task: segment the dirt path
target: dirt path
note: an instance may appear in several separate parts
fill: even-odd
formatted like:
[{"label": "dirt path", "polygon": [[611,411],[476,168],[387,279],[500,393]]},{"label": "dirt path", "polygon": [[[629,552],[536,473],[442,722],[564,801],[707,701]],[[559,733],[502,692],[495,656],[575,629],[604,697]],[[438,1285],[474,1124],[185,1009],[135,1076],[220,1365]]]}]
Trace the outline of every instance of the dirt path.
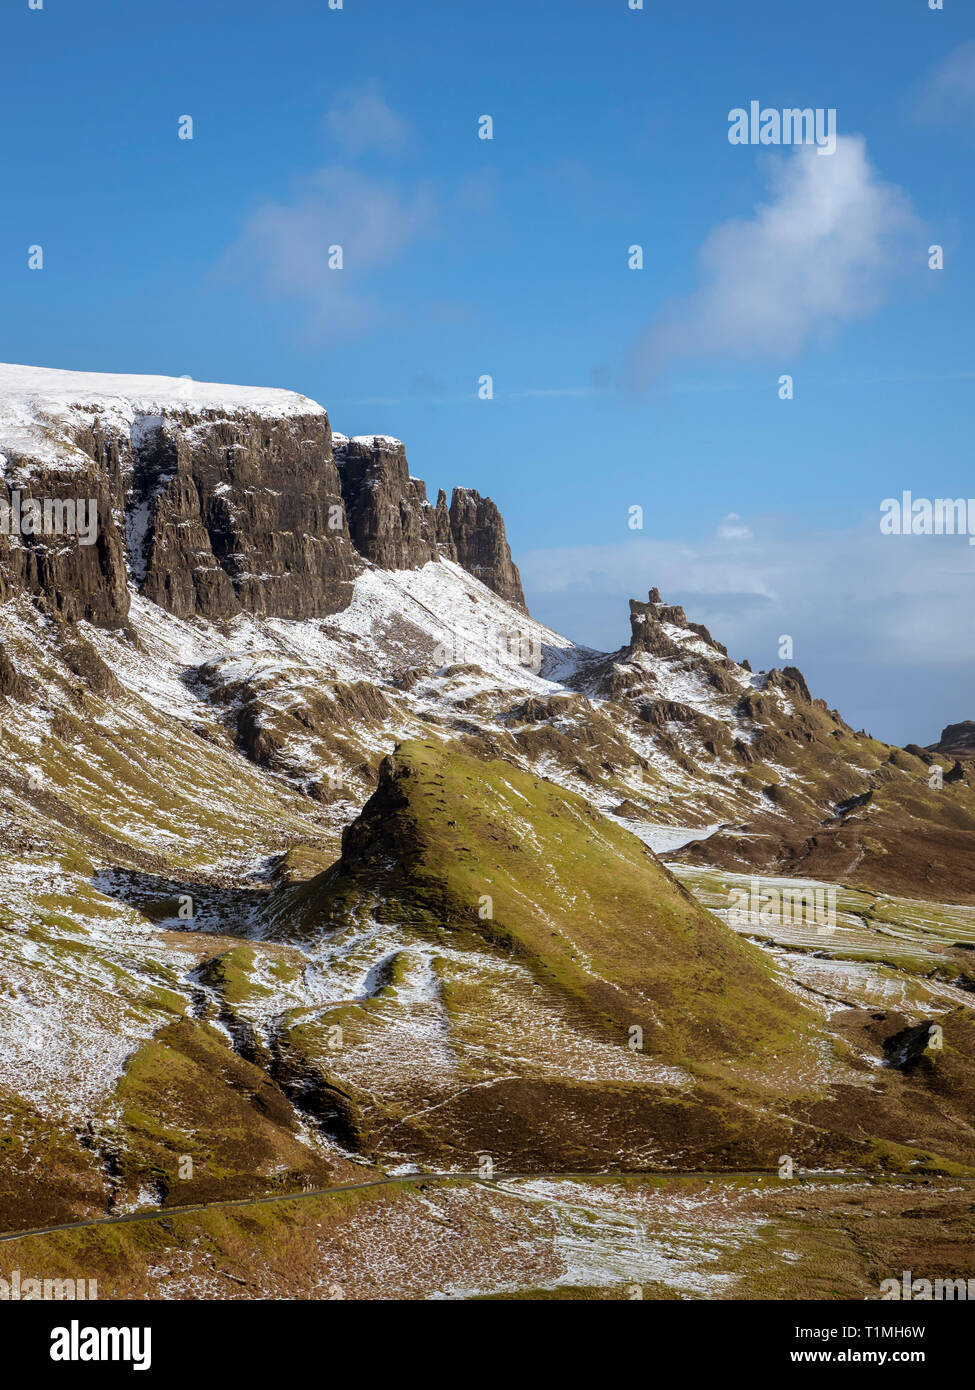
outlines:
[{"label": "dirt path", "polygon": [[[777,1178],[777,1169],[763,1170],[633,1170],[618,1173],[590,1172],[547,1172],[503,1173],[490,1178],[476,1172],[419,1173],[385,1177],[362,1182],[247,1199],[223,1199],[191,1205],[165,1207],[114,1216],[107,1216],[49,1226],[2,1233],[0,1243],[37,1236],[101,1226],[151,1221],[225,1208],[243,1208],[321,1198],[348,1192],[395,1185],[462,1182],[489,1185],[521,1181],[629,1181],[642,1178],[673,1180],[700,1178],[718,1180]],[[870,1181],[874,1183],[912,1181],[911,1174],[880,1174],[867,1170],[844,1170],[843,1172],[801,1173],[781,1181],[800,1185],[807,1181]],[[975,1178],[951,1177],[951,1183],[975,1182]]]}]

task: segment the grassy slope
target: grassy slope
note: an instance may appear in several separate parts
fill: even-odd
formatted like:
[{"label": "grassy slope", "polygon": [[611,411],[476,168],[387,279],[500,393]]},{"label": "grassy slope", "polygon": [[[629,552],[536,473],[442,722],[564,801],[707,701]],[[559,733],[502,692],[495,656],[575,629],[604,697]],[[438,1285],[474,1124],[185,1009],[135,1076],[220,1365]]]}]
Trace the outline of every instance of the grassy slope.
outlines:
[{"label": "grassy slope", "polygon": [[[58,1031],[45,1053],[54,1082],[39,1076],[30,1086],[6,1067],[0,1088],[0,1229],[66,1220],[132,1204],[145,1192],[172,1201],[295,1187],[333,1177],[336,1167],[298,1137],[293,1107],[264,1072],[233,1053],[225,1038],[191,1015],[186,974],[200,957],[215,956],[208,974],[232,1002],[254,953],[245,945],[226,951],[227,938],[180,933],[170,939],[148,924],[176,914],[169,881],[194,895],[211,892],[211,866],[222,858],[251,864],[295,841],[313,841],[307,852],[330,858],[314,841],[320,830],[313,803],[218,742],[209,742],[133,694],[75,688],[53,651],[25,644],[16,656],[33,681],[42,681],[56,708],[50,720],[39,719],[34,702],[0,701],[0,729],[8,756],[0,770],[0,835],[15,870],[0,881],[0,1032],[29,1052],[36,1032],[56,1017]],[[125,1070],[114,1080],[108,1067],[104,1090],[58,1116],[45,1089],[57,1084],[72,1096],[86,1072],[98,1066],[98,1038],[117,1036],[126,1025]],[[231,870],[225,897],[241,923],[265,895]],[[109,897],[94,875],[109,868],[123,875],[118,895]],[[284,969],[278,947],[264,951],[270,972]],[[192,1179],[178,1176],[183,1155],[195,1160]]]},{"label": "grassy slope", "polygon": [[433,743],[409,742],[385,763],[380,787],[345,840],[342,861],[317,879],[317,898],[329,916],[370,907],[381,919],[475,933],[526,960],[544,982],[556,985],[623,1040],[632,1024],[643,1028],[646,1049],[668,1060],[700,1060],[780,1051],[802,1026],[802,1013],[774,981],[760,953],[704,912],[637,838],[595,812],[580,796],[520,772],[508,763],[475,759]]},{"label": "grassy slope", "polygon": [[[872,1186],[855,1182],[671,1179],[562,1184],[560,1201],[523,1201],[516,1185],[485,1187],[479,1184],[397,1185],[259,1206],[238,1206],[23,1239],[6,1244],[5,1269],[19,1268],[26,1277],[96,1279],[98,1298],[212,1298],[421,1299],[464,1288],[474,1297],[585,1299],[630,1299],[637,1284],[644,1298],[877,1299],[881,1280],[911,1268],[916,1278],[975,1276],[971,1186],[902,1182]],[[582,1239],[605,1257],[584,1286],[573,1281],[565,1266]]]}]

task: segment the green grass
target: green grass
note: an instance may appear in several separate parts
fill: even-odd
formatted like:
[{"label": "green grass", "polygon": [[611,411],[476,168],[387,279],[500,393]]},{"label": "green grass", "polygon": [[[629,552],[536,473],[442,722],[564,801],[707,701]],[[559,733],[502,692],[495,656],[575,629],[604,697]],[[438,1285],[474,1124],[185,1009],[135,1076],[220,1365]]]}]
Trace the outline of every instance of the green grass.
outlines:
[{"label": "green grass", "polygon": [[366,911],[437,934],[460,933],[523,959],[540,979],[584,1006],[590,1017],[625,1043],[630,1025],[642,1026],[647,1049],[665,1058],[724,1058],[743,1054],[780,1053],[798,1038],[804,1021],[800,1009],[775,983],[761,953],[705,912],[635,836],[599,815],[582,797],[523,773],[506,762],[479,760],[434,743],[408,742],[398,749],[341,862],[316,880],[313,891],[321,914],[335,922]]}]

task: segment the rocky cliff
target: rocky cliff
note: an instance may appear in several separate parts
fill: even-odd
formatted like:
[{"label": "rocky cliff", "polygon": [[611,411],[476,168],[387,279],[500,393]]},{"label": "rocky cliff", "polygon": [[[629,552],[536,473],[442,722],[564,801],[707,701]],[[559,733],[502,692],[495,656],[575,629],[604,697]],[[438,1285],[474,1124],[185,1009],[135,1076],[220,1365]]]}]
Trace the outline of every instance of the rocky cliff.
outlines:
[{"label": "rocky cliff", "polygon": [[208,411],[205,415],[168,417],[156,428],[146,431],[133,451],[132,472],[126,499],[126,532],[132,571],[145,596],[180,617],[228,618],[242,611],[274,617],[303,618],[324,616],[346,606],[351,595],[351,581],[363,566],[351,543],[327,417],[323,414],[277,420],[250,413],[235,417]]},{"label": "rocky cliff", "polygon": [[504,597],[524,601],[498,509],[477,493],[457,489],[449,512],[443,492],[432,506],[423,482],[410,476],[403,443],[383,436],[333,438],[327,413],[316,403],[290,392],[208,385],[171,378],[114,377],[5,366],[0,370],[0,508],[19,499],[90,499],[98,520],[90,546],[68,535],[22,534],[19,527],[0,527],[0,601],[21,591],[44,596],[68,619],[84,618],[106,626],[122,626],[129,615],[130,581],[143,595],[177,616],[226,620],[241,612],[296,619],[327,616],[349,605],[353,581],[367,562],[385,569],[415,569],[442,558],[458,562]]},{"label": "rocky cliff", "polygon": [[427,499],[425,483],[410,476],[404,446],[400,441],[384,436],[371,436],[348,439],[335,435],[334,450],[352,540],[360,554],[384,569],[412,569],[439,558],[436,529],[436,512]]},{"label": "rocky cliff", "polygon": [[79,498],[92,510],[95,527],[94,545],[79,545],[74,538],[25,534],[11,521],[0,527],[0,604],[21,593],[47,597],[57,612],[69,619],[85,618],[104,626],[117,626],[126,620],[129,609],[124,533],[115,499],[124,495],[126,470],[131,471],[131,450],[118,437],[106,434],[94,421],[91,427],[81,427],[73,437],[70,466],[45,454],[38,458],[28,442],[25,452],[11,444],[4,430],[0,430],[0,512],[9,507],[9,515],[21,514],[26,501],[37,498],[77,505]]},{"label": "rocky cliff", "polygon": [[513,563],[502,517],[494,502],[472,489],[455,488],[448,511],[445,492],[440,490],[435,508],[427,499],[425,483],[410,475],[403,443],[383,435],[348,439],[335,435],[334,448],[352,540],[359,553],[378,566],[389,569],[411,569],[441,557],[456,561],[501,597],[524,608],[524,599],[519,572]]},{"label": "rocky cliff", "polygon": [[975,759],[975,721],[968,720],[945,727],[938,743],[931,745],[928,751],[937,754],[951,756],[957,759]]},{"label": "rocky cliff", "polygon": [[496,505],[490,498],[483,498],[475,489],[454,488],[449,516],[451,534],[455,545],[458,563],[507,601],[524,607],[525,603],[519,571],[512,561],[503,521]]}]

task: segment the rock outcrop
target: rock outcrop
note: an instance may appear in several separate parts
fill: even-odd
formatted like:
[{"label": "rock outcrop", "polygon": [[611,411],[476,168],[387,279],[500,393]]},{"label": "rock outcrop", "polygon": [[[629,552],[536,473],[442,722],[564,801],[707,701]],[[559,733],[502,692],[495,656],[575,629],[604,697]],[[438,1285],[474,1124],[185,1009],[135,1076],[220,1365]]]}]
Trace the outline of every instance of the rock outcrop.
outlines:
[{"label": "rock outcrop", "polygon": [[242,611],[270,617],[309,618],[325,616],[347,606],[354,578],[362,567],[350,539],[338,472],[332,458],[330,428],[325,414],[283,420],[212,415],[168,420],[144,436],[133,452],[132,482],[125,514],[132,572],[146,597],[180,617],[229,618]]},{"label": "rock outcrop", "polygon": [[443,558],[457,562],[457,550],[452,531],[450,519],[450,514],[444,490],[439,489],[435,512],[435,532],[438,551]]},{"label": "rock outcrop", "polygon": [[628,651],[632,654],[638,651],[646,651],[659,656],[673,656],[680,653],[681,647],[666,631],[664,625],[668,624],[694,634],[710,647],[727,657],[727,647],[715,640],[706,626],[688,620],[682,606],[664,604],[657,586],[650,590],[646,604],[636,600],[630,600],[631,641]]},{"label": "rock outcrop", "polygon": [[968,758],[975,758],[975,721],[968,720],[947,726],[943,729],[940,740],[929,748],[929,752],[952,756],[957,759]]},{"label": "rock outcrop", "polygon": [[360,555],[382,568],[394,570],[413,569],[438,558],[437,515],[427,498],[425,483],[410,476],[404,446],[400,441],[384,436],[371,436],[348,439],[335,435],[334,450],[352,541]]},{"label": "rock outcrop", "polygon": [[626,651],[629,656],[642,651],[663,657],[679,656],[681,648],[668,636],[663,627],[661,613],[663,606],[655,588],[650,593],[649,601],[645,603],[635,600],[629,600],[631,631],[631,641]]},{"label": "rock outcrop", "polygon": [[404,445],[398,440],[384,436],[346,437],[335,435],[334,449],[352,542],[360,555],[381,568],[396,570],[417,568],[441,557],[458,563],[504,599],[524,608],[525,604],[519,572],[513,563],[503,521],[495,503],[472,489],[455,487],[449,509],[444,491],[440,489],[435,507],[427,499],[425,483],[410,475]]},{"label": "rock outcrop", "polygon": [[474,489],[454,488],[449,515],[451,533],[456,549],[457,562],[492,590],[511,603],[526,607],[519,571],[512,560],[503,521],[496,505],[490,498],[484,498]]},{"label": "rock outcrop", "polygon": [[524,597],[498,508],[473,490],[455,489],[450,509],[442,489],[432,506],[422,481],[410,475],[403,443],[385,436],[333,437],[327,413],[316,403],[290,392],[200,384],[187,379],[122,377],[0,365],[0,513],[22,498],[88,500],[97,520],[89,546],[74,535],[24,534],[20,527],[0,527],[0,602],[22,592],[41,598],[67,620],[86,619],[104,627],[122,626],[128,618],[131,587],[179,618],[231,619],[238,614],[299,619],[324,617],[346,608],[364,561],[391,570],[415,569],[441,558],[459,563],[501,596],[523,607]]}]

